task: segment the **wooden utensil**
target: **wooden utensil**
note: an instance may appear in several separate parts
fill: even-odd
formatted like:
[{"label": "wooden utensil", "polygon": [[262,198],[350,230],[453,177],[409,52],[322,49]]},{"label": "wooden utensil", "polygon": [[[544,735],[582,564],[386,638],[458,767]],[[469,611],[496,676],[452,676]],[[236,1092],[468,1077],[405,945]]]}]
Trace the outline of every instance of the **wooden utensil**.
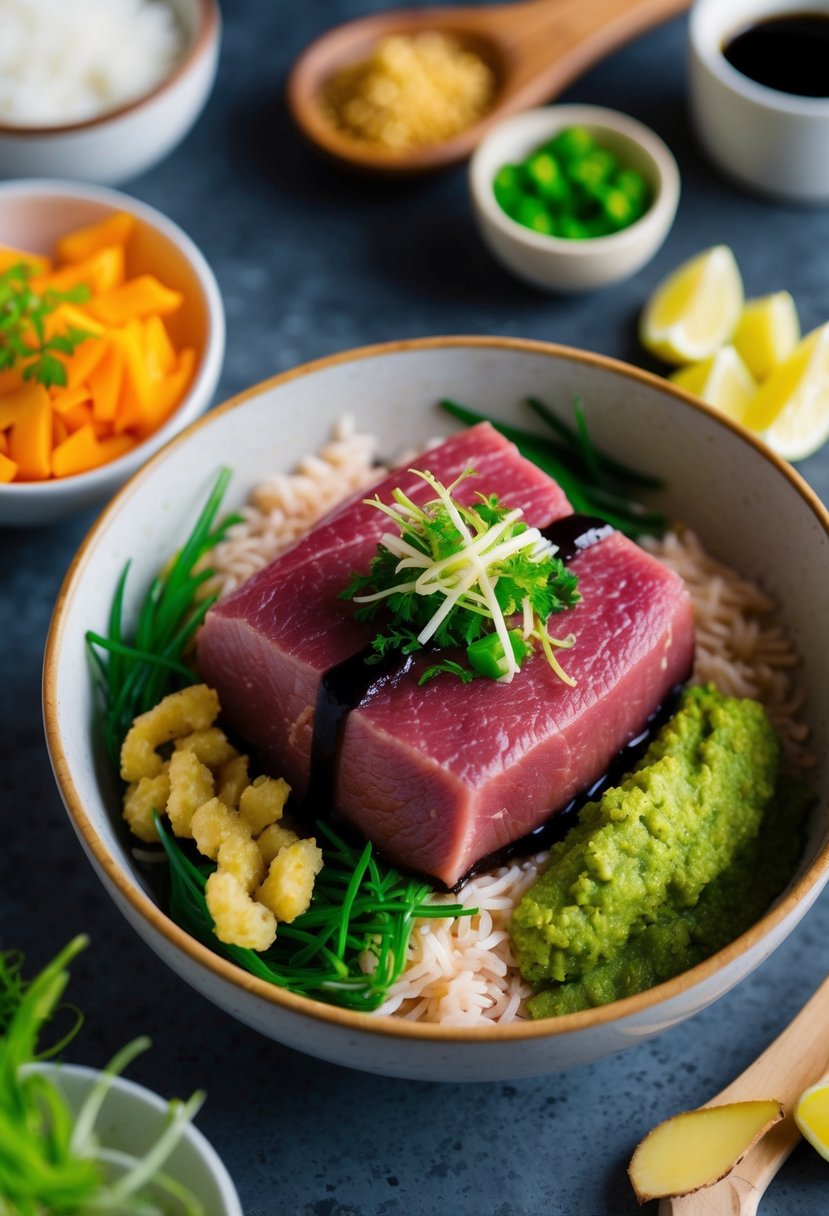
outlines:
[{"label": "wooden utensil", "polygon": [[749,1068],[706,1105],[714,1106],[729,1102],[762,1098],[776,1098],[784,1105],[786,1115],[744,1158],[727,1177],[716,1184],[684,1197],[661,1200],[658,1216],[755,1216],[762,1195],[799,1140],[800,1134],[793,1118],[794,1106],[803,1090],[829,1076],[829,981],[828,977],[787,1028]]},{"label": "wooden utensil", "polygon": [[[471,8],[454,7],[394,11],[373,15],[339,26],[313,42],[297,61],[287,81],[287,99],[295,121],[307,138],[336,161],[370,172],[397,175],[427,172],[460,161],[470,154],[487,130],[504,116],[551,98],[596,60],[649,27],[685,10],[690,0],[527,0],[521,3]],[[422,30],[440,31],[477,53],[492,67],[498,84],[494,106],[482,120],[453,137],[435,145],[395,153],[345,136],[328,121],[317,101],[323,85],[340,66],[365,58],[379,39],[392,34],[411,34]]]}]

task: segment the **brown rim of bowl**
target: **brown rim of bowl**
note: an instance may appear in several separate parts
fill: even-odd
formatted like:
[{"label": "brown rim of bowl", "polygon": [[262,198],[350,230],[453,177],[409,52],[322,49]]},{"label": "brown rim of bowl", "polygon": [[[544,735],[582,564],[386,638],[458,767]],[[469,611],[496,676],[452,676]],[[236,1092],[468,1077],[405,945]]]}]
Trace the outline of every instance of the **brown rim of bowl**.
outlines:
[{"label": "brown rim of bowl", "polygon": [[829,511],[794,469],[738,424],[662,378],[609,357],[536,340],[477,336],[453,336],[415,339],[372,345],[334,354],[297,367],[256,384],[189,426],[134,474],[102,512],[79,547],[60,588],[46,642],[43,678],[43,709],[47,743],[56,780],[73,824],[106,878],[156,933],[218,979],[292,1012],[353,1031],[415,1040],[458,1043],[469,1039],[519,1041],[573,1033],[632,1016],[675,997],[714,976],[779,925],[829,871],[829,842],[787,895],[748,930],[704,962],[655,987],[612,1004],[554,1018],[479,1027],[449,1027],[342,1009],[294,994],[259,979],[200,944],[175,923],[140,888],[125,879],[123,871],[101,841],[87,815],[74,784],[61,741],[57,716],[56,667],[68,602],[94,542],[124,500],[137,490],[150,471],[197,429],[209,424],[212,417],[231,411],[262,392],[326,368],[380,356],[421,350],[466,347],[523,351],[590,365],[660,390],[713,419],[754,447],[799,492],[825,533],[829,536]]},{"label": "brown rim of bowl", "polygon": [[32,138],[49,137],[84,131],[125,116],[142,108],[176,85],[198,59],[207,51],[214,41],[219,29],[219,11],[216,0],[196,0],[199,10],[198,26],[188,50],[176,68],[149,92],[119,106],[78,122],[62,124],[34,125],[13,124],[0,121],[0,137]]}]

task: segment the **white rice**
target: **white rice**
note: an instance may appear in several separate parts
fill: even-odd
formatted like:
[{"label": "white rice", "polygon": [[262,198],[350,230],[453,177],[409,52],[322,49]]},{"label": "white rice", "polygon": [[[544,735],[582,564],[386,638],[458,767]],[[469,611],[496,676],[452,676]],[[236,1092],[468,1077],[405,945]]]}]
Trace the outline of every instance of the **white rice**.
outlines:
[{"label": "white rice", "polygon": [[151,92],[174,69],[182,54],[185,34],[166,0],[0,0],[0,119],[18,125],[60,125],[86,120]]},{"label": "white rice", "polygon": [[[525,1017],[524,1004],[531,990],[518,973],[507,929],[513,909],[540,872],[548,854],[541,853],[472,878],[459,894],[439,898],[479,909],[473,917],[417,920],[412,934],[407,967],[378,1013],[445,1025],[505,1024]],[[682,576],[694,605],[697,644],[693,683],[713,682],[724,694],[761,700],[778,731],[788,763],[801,770],[814,762],[806,747],[808,728],[799,718],[804,698],[794,687],[790,674],[800,661],[774,617],[775,605],[759,587],[708,555],[693,532],[686,530],[646,541],[644,547]],[[306,458],[294,474],[279,475],[253,492],[244,520],[210,558],[217,571],[216,585],[224,594],[289,546],[338,501],[381,479],[386,469],[375,463],[377,444],[371,436],[357,434],[348,419],[337,427],[331,441],[316,457]]]}]

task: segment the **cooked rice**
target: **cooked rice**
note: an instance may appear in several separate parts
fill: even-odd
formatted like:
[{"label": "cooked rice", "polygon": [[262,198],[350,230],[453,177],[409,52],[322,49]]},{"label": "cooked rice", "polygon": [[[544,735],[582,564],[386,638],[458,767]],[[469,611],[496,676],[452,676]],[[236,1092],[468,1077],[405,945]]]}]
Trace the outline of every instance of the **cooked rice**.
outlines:
[{"label": "cooked rice", "polygon": [[[417,920],[412,934],[407,968],[378,1012],[417,1021],[453,1025],[505,1024],[525,1017],[525,1002],[531,991],[517,970],[507,929],[513,908],[542,870],[546,852],[499,867],[470,880],[458,895],[444,898],[479,910],[473,917]],[[779,733],[787,760],[796,768],[807,768],[813,761],[806,748],[808,728],[800,719],[804,695],[793,687],[790,672],[800,661],[774,617],[775,605],[758,586],[707,554],[693,531],[685,530],[647,541],[644,547],[683,577],[693,601],[696,629],[695,683],[712,682],[725,694],[761,700]],[[224,594],[277,556],[341,499],[379,480],[386,470],[376,462],[377,440],[356,432],[348,418],[336,427],[330,443],[315,457],[307,457],[293,474],[276,476],[253,492],[243,523],[236,526],[211,558],[218,575],[214,584]]]}]

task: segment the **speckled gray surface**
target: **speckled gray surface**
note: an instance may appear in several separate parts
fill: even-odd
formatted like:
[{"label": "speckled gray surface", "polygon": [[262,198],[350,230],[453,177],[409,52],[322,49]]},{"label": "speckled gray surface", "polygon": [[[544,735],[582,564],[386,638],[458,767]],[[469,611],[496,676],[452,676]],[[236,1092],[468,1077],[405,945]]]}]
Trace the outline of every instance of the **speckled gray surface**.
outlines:
[{"label": "speckled gray surface", "polygon": [[[0,734],[3,847],[0,853],[0,944],[24,949],[35,967],[76,932],[89,931],[94,944],[75,966],[72,995],[88,1017],[71,1055],[98,1066],[132,1034],[150,1032],[154,1049],[131,1069],[135,1078],[166,1093],[184,1094],[206,1084],[209,1099],[199,1121],[234,1175],[247,1216],[426,1216],[439,1211],[462,1216],[623,1216],[638,1211],[625,1175],[626,1161],[640,1134],[671,1112],[701,1103],[750,1062],[806,1000],[829,964],[829,904],[825,895],[776,954],[735,991],[689,1022],[620,1056],[559,1076],[507,1085],[446,1086],[381,1079],[326,1066],[257,1037],[189,991],[128,929],[94,877],[64,815],[45,753],[40,716],[40,661],[52,604],[65,570],[92,514],[41,531],[0,531]],[[628,111],[656,128],[672,145],[681,164],[684,192],[675,228],[658,258],[632,280],[600,294],[570,301],[544,296],[513,282],[488,259],[471,226],[463,171],[408,186],[373,185],[344,178],[313,158],[291,131],[279,96],[285,69],[307,40],[336,22],[380,4],[375,0],[325,0],[299,6],[286,0],[227,0],[220,77],[208,109],[187,141],[159,167],[125,187],[168,213],[188,230],[216,269],[228,314],[228,355],[218,399],[300,361],[366,342],[442,332],[498,333],[559,340],[640,362],[634,334],[636,313],[649,290],[672,265],[709,243],[725,241],[736,251],[751,295],[787,286],[797,298],[805,328],[829,318],[829,211],[778,207],[738,192],[715,175],[693,146],[685,113],[684,20],[673,21],[604,61],[567,92],[567,99],[605,104]],[[777,1178],[761,1207],[762,1216],[817,1216],[829,1208],[829,1166],[801,1147]],[[829,449],[801,467],[823,498],[829,494]]]}]

